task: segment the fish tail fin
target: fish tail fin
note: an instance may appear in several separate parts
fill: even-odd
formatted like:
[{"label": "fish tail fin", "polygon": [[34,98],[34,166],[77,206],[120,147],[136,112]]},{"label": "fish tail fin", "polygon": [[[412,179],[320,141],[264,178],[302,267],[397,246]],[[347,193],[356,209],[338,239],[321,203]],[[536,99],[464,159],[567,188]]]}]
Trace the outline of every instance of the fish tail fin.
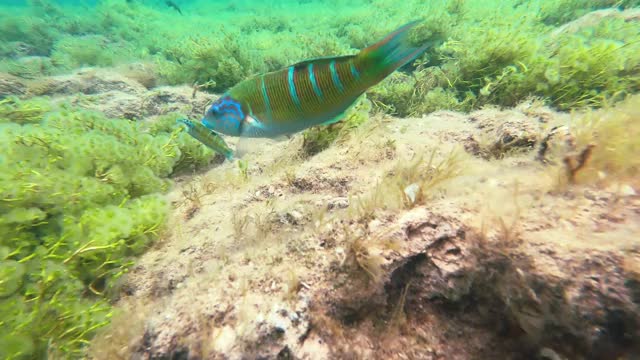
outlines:
[{"label": "fish tail fin", "polygon": [[362,50],[357,56],[355,60],[357,64],[361,66],[365,73],[368,74],[373,83],[377,83],[397,69],[413,60],[422,54],[428,48],[433,44],[431,42],[422,46],[416,47],[412,45],[409,39],[409,32],[421,21],[413,21],[397,29],[378,42]]}]

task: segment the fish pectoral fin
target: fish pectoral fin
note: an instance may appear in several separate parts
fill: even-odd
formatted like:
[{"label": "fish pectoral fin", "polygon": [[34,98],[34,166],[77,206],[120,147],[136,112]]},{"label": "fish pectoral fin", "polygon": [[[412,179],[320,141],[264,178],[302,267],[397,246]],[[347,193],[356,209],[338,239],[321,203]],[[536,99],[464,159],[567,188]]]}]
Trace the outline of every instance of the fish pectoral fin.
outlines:
[{"label": "fish pectoral fin", "polygon": [[251,138],[260,137],[263,137],[259,135],[265,132],[266,128],[265,124],[260,121],[253,116],[247,115],[241,123],[239,130],[239,137],[249,137]]}]

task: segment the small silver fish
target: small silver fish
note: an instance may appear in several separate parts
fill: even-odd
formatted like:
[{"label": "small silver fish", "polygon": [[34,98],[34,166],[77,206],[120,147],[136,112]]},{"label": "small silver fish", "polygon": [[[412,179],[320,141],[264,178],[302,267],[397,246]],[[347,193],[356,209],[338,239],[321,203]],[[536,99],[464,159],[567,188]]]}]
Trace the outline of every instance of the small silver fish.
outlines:
[{"label": "small silver fish", "polygon": [[203,144],[217,153],[222,154],[228,160],[233,160],[233,152],[227,145],[220,135],[213,131],[207,128],[199,122],[195,122],[188,119],[183,118],[177,120],[177,122],[185,125],[189,134]]}]

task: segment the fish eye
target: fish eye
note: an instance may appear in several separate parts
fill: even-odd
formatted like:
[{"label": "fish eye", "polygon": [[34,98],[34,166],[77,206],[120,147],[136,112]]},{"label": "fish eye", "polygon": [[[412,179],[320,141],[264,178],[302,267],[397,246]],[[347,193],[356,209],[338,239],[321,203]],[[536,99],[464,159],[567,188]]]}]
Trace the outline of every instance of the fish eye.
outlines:
[{"label": "fish eye", "polygon": [[208,107],[205,107],[204,116],[213,116],[217,111],[217,109],[215,107],[215,105],[212,105]]},{"label": "fish eye", "polygon": [[222,104],[220,99],[213,101],[208,107],[205,113],[205,117],[215,118],[220,116],[225,113],[224,108],[225,110],[225,106],[223,103]]}]

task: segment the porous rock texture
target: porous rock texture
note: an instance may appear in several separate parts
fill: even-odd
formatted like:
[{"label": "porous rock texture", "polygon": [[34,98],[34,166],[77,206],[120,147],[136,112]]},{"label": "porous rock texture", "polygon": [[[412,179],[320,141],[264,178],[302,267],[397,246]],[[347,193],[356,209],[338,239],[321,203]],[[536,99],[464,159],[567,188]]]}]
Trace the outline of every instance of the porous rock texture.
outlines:
[{"label": "porous rock texture", "polygon": [[[440,111],[422,118],[398,119],[377,115],[361,128],[314,157],[300,156],[302,134],[286,142],[255,142],[246,173],[230,161],[202,173],[179,178],[170,196],[176,209],[164,238],[143,256],[124,283],[119,301],[125,314],[92,345],[92,358],[179,359],[572,359],[633,359],[639,356],[640,286],[640,197],[626,184],[606,188],[584,185],[558,186],[558,173],[539,147],[559,148],[572,142],[549,136],[551,130],[568,123],[570,118],[533,102],[508,110],[488,108],[468,114]],[[55,100],[103,112],[113,118],[146,119],[176,111],[197,119],[215,97],[186,87],[152,87],[110,69],[85,69],[69,75],[26,80],[9,75],[0,75],[0,97],[46,95]],[[406,192],[388,185],[384,180],[398,176],[396,166],[426,154],[441,160],[451,156],[453,148],[462,159],[463,167],[419,202],[407,204]]]},{"label": "porous rock texture", "polygon": [[[537,160],[538,147],[550,128],[566,122],[568,116],[526,106],[511,110],[486,109],[468,115],[441,111],[422,118],[400,119],[377,116],[350,135],[312,158],[300,156],[301,134],[285,142],[258,141],[248,156],[248,171],[243,173],[236,162],[226,162],[198,175],[179,178],[171,197],[176,210],[163,240],[147,252],[127,278],[121,301],[129,320],[110,329],[112,346],[138,359],[631,359],[639,353],[640,254],[640,198],[625,185],[607,188],[585,185],[557,185],[562,172]],[[448,159],[455,150],[463,164],[456,175],[434,188],[419,204],[397,201],[404,193],[384,180],[398,175],[396,166],[423,154],[434,154],[435,159]],[[115,349],[94,346],[94,358],[113,358]],[[482,139],[473,151],[468,139]],[[135,327],[132,314],[143,314]]]}]

